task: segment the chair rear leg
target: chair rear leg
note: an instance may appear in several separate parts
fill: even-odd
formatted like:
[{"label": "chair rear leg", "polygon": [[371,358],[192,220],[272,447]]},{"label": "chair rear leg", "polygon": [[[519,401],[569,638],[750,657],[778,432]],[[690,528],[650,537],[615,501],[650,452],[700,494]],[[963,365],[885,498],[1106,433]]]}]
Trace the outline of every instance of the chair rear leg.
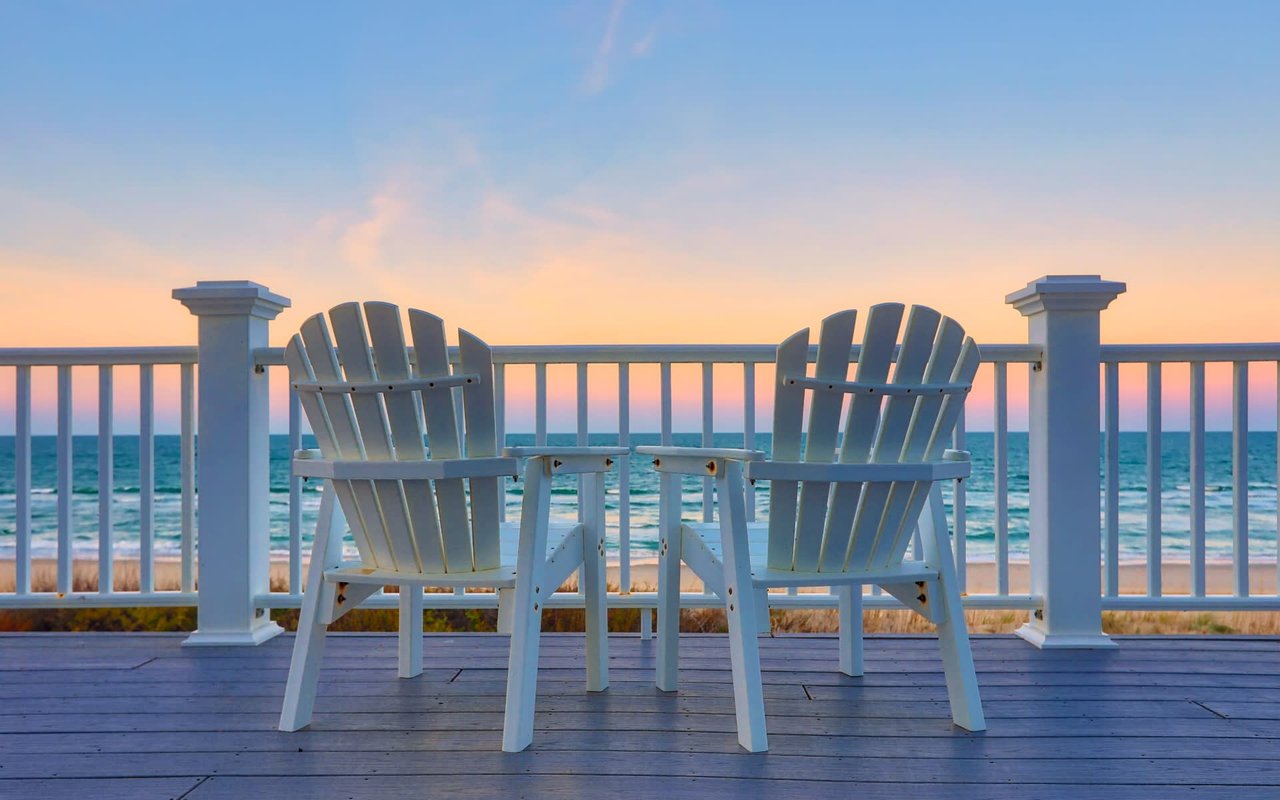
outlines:
[{"label": "chair rear leg", "polygon": [[851,676],[856,677],[864,675],[863,649],[862,588],[860,584],[842,586],[837,589],[839,623],[839,668],[842,673]]},{"label": "chair rear leg", "polygon": [[322,599],[333,596],[327,585],[313,585],[304,595],[302,610],[293,650],[282,710],[278,726],[279,730],[289,732],[299,730],[310,723],[316,695],[318,676],[326,639],[327,625],[319,620],[319,610]]},{"label": "chair rear leg", "polygon": [[751,753],[768,750],[757,628],[758,624],[755,607],[757,593],[751,579],[750,555],[747,546],[745,510],[742,487],[741,466],[735,462],[728,462],[716,484],[725,572],[725,590],[736,718],[739,744]]},{"label": "chair rear leg", "polygon": [[658,690],[675,692],[678,688],[678,664],[682,536],[679,509],[680,476],[662,472],[660,479],[659,529],[661,537],[659,555],[657,615],[658,619],[656,669],[655,682]]},{"label": "chair rear leg", "polygon": [[956,578],[956,572],[940,487],[937,483],[930,493],[927,512],[921,518],[921,535],[927,562],[938,568],[939,576],[935,585],[942,607],[943,619],[937,626],[945,676],[952,715],[956,725],[971,731],[986,731],[986,726],[964,613]]},{"label": "chair rear leg", "polygon": [[763,587],[756,590],[755,605],[756,630],[758,634],[770,635],[772,631],[770,612],[768,589]]},{"label": "chair rear leg", "polygon": [[423,671],[423,614],[424,600],[422,588],[417,586],[401,586],[399,593],[398,671],[399,678],[414,678]]},{"label": "chair rear leg", "polygon": [[545,564],[549,516],[550,478],[547,466],[542,458],[532,458],[527,462],[525,472],[525,491],[522,510],[516,585],[514,589],[513,628],[510,642],[502,749],[507,752],[520,752],[532,743],[543,598],[554,591],[555,587],[541,586],[541,578]]}]

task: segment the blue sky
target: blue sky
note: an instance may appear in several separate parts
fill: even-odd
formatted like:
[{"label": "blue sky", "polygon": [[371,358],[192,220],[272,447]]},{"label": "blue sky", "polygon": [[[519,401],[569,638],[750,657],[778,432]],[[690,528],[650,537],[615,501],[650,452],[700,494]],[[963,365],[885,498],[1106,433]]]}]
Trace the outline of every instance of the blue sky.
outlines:
[{"label": "blue sky", "polygon": [[1109,342],[1280,340],[1274,312],[1280,274],[1280,3],[762,3],[560,3],[131,3],[0,2],[0,278],[8,288],[0,335],[4,345],[169,344],[191,341],[195,323],[167,294],[198,279],[250,277],[295,300],[275,327],[279,342],[309,313],[347,299],[381,297],[434,310],[496,342],[774,341],[834,308],[898,299],[930,303],[962,320],[983,341],[1020,341],[1026,325],[1002,297],[1044,273],[1100,273],[1130,285],[1103,320]]}]

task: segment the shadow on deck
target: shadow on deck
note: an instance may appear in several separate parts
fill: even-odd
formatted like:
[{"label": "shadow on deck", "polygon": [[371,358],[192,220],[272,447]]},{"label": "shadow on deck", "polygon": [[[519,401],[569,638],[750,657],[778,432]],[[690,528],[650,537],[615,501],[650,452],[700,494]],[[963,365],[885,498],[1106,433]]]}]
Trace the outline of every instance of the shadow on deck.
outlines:
[{"label": "shadow on deck", "polygon": [[536,737],[531,750],[514,755],[499,753],[506,660],[506,637],[478,634],[427,637],[424,675],[412,680],[396,679],[395,637],[383,634],[331,636],[314,724],[294,735],[275,731],[293,637],[282,637],[255,649],[180,647],[181,637],[163,634],[20,634],[0,636],[0,798],[106,798],[535,797],[710,798],[714,797],[990,798],[1280,798],[1280,638],[1129,638],[1113,651],[1039,651],[1009,636],[975,637],[974,648],[990,730],[975,735],[951,726],[936,643],[927,637],[871,637],[867,643],[867,676],[855,679],[836,673],[836,642],[832,637],[788,636],[762,640],[771,753],[749,756],[736,747],[726,638],[707,634],[682,638],[682,692],[664,695],[651,685],[655,643],[632,636],[611,637],[611,688],[605,694],[585,694],[582,636],[547,635],[543,638]]}]

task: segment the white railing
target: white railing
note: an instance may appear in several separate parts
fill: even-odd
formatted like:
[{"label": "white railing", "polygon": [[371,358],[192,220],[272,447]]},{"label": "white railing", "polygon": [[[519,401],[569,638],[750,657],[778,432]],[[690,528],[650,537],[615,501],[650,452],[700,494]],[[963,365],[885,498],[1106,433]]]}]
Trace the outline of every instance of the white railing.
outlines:
[{"label": "white railing", "polygon": [[[0,348],[0,367],[14,367],[14,591],[0,594],[0,608],[70,606],[176,606],[196,604],[195,559],[195,372],[197,348],[188,347],[96,348]],[[171,591],[156,591],[155,515],[155,367],[178,368],[180,448],[179,588]],[[56,372],[56,563],[53,591],[33,591],[32,438],[33,369],[50,368]],[[117,592],[114,571],[117,550],[112,502],[115,491],[114,463],[115,427],[114,402],[117,368],[136,368],[138,372],[138,589]],[[97,536],[96,592],[76,588],[73,561],[76,529],[74,479],[73,368],[97,368],[98,384],[97,433],[97,515],[94,527],[83,532]]]},{"label": "white railing", "polygon": [[[1249,416],[1249,368],[1251,364],[1274,366],[1278,387],[1280,383],[1280,344],[1195,344],[1187,345],[1109,345],[1101,348],[1104,373],[1104,522],[1103,527],[1104,607],[1114,609],[1272,609],[1280,607],[1280,546],[1271,559],[1276,585],[1264,595],[1251,588],[1251,567],[1260,566],[1258,559],[1250,559]],[[1120,393],[1122,364],[1144,365],[1146,374],[1146,543],[1144,557],[1146,580],[1145,593],[1120,593]],[[1231,570],[1230,592],[1208,593],[1206,455],[1206,364],[1227,364],[1231,370],[1231,555],[1226,561]],[[1188,472],[1188,513],[1189,551],[1185,565],[1180,559],[1170,565],[1163,542],[1166,513],[1163,505],[1164,459],[1164,375],[1169,364],[1188,364]],[[1164,587],[1163,576],[1169,567],[1188,569],[1188,591],[1171,595]],[[1276,432],[1277,472],[1280,476],[1280,430]],[[1277,417],[1280,421],[1280,392],[1277,388]],[[1274,525],[1280,530],[1280,501]]]},{"label": "white railing", "polygon": [[[966,413],[992,428],[992,458],[952,492],[960,581],[982,569],[985,589],[967,594],[967,607],[1030,609],[1039,627],[1052,634],[1050,619],[1093,619],[1101,608],[1280,609],[1280,593],[1250,587],[1248,364],[1273,363],[1280,381],[1280,345],[1092,345],[1077,327],[1063,332],[1035,321],[1058,308],[1036,293],[1062,290],[1052,279],[1039,281],[1009,300],[1033,320],[1029,344],[983,345],[983,367]],[[272,591],[267,579],[266,503],[256,506],[247,532],[226,528],[204,533],[217,546],[220,566],[205,577],[205,594],[196,593],[196,364],[219,367],[231,378],[203,389],[262,419],[233,421],[262,447],[248,456],[251,461],[265,454],[267,380],[283,365],[282,350],[265,346],[266,322],[287,302],[249,283],[185,289],[184,301],[201,317],[201,350],[192,347],[0,349],[0,366],[14,371],[14,587],[0,594],[0,607],[201,605],[201,627],[206,627],[206,603],[241,604],[254,633],[243,641],[261,641],[263,609],[298,606],[305,549],[304,494],[299,480],[290,478],[286,591]],[[578,444],[605,433],[622,445],[634,444],[638,401],[651,419],[642,425],[670,445],[686,412],[702,445],[730,433],[744,443],[757,442],[757,412],[771,401],[774,346],[764,345],[496,346],[500,436],[514,419],[542,445],[553,426],[569,427]],[[1163,570],[1183,568],[1164,546],[1168,514],[1158,489],[1147,492],[1145,547],[1121,552],[1120,477],[1121,364],[1147,365],[1146,486],[1159,487],[1167,472],[1162,463],[1165,364],[1189,364],[1188,592],[1172,595],[1162,580]],[[1230,592],[1214,591],[1206,578],[1213,563],[1206,548],[1206,362],[1232,364],[1232,543]],[[179,585],[175,591],[156,591],[155,450],[156,367],[178,370],[181,463]],[[32,591],[32,429],[33,371],[47,368],[57,373],[56,582],[55,591]],[[114,584],[113,565],[119,552],[113,503],[117,371],[137,367],[139,392],[138,589],[121,592]],[[1021,389],[1024,370],[1030,394],[1030,464],[1051,464],[1063,441],[1088,454],[1087,426],[1103,432],[1101,485],[1090,469],[1032,475],[1030,491],[1011,487],[1010,383]],[[72,369],[98,368],[97,526],[75,521]],[[643,463],[620,462],[609,521],[622,589],[609,597],[613,607],[652,607],[656,597],[635,582],[633,487]],[[266,468],[221,457],[219,437],[210,433],[200,483],[210,497],[228,492],[256,503]],[[1100,555],[1091,562],[1096,588],[1090,588],[1088,512],[1061,525],[1062,502],[1034,504],[1034,496],[1056,496],[1065,485],[1082,498],[1101,496]],[[1051,566],[1038,571],[1010,558],[1011,499],[1033,506],[1029,558]],[[71,567],[77,534],[96,537],[97,590],[75,586]],[[1102,401],[1101,425],[1087,414],[1063,420],[1062,407],[1088,410],[1089,402],[1049,403],[1055,385]],[[990,523],[971,531],[966,497],[970,484],[990,484]],[[490,593],[429,594],[428,606],[485,608],[496,600]],[[836,604],[830,593],[791,593],[770,598],[778,607],[827,607]],[[1121,591],[1122,562],[1136,559],[1147,569],[1144,592]],[[289,451],[301,447],[304,423],[296,397],[290,397],[288,423]],[[593,422],[593,388],[618,404],[608,423]],[[990,558],[972,558],[969,535],[991,537]],[[705,522],[712,518],[711,485],[704,481],[698,513]],[[549,387],[572,386],[568,409],[558,407]],[[580,605],[581,595],[559,592],[548,606]],[[896,607],[895,599],[877,593],[866,598],[869,607]],[[226,587],[217,581],[242,569],[252,578]],[[688,605],[716,605],[707,593],[685,595]],[[220,643],[237,624],[232,614],[218,624]],[[1068,580],[1053,581],[1054,570],[1074,558]],[[966,447],[964,419],[955,431],[955,447]],[[550,381],[548,373],[572,370],[572,381]],[[1071,641],[1093,635],[1072,622]],[[1093,337],[1101,307],[1090,299]],[[252,335],[233,336],[242,316]],[[748,494],[749,519],[757,514],[756,494]],[[225,370],[227,352],[245,369]],[[371,603],[393,605],[395,597],[375,597]],[[722,413],[731,394],[735,413]],[[231,424],[203,417],[200,424]],[[1280,556],[1271,565],[1280,577]]]}]

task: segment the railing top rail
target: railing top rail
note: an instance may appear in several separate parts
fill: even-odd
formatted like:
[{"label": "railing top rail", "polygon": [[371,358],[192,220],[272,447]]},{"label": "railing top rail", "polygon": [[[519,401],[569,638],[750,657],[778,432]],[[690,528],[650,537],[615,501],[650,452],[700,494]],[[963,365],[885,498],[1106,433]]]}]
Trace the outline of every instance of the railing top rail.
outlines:
[{"label": "railing top rail", "polygon": [[[674,345],[629,344],[623,345],[502,345],[493,348],[494,363],[514,365],[548,364],[635,363],[652,364],[669,363],[773,363],[776,357],[776,345],[736,344],[706,344]],[[1035,363],[1041,359],[1042,353],[1040,346],[1029,344],[994,344],[980,346],[983,360],[989,362]],[[255,363],[261,366],[279,366],[284,364],[284,348],[261,348],[255,352]],[[857,361],[861,348],[856,346],[851,349],[851,360]],[[810,347],[809,360],[816,360],[817,345]],[[457,348],[450,348],[450,359],[457,361]],[[409,348],[411,360],[414,352]]]},{"label": "railing top rail", "polygon": [[1250,361],[1280,361],[1280,342],[1274,343],[1217,343],[1195,344],[1114,344],[1101,346],[1101,363],[1213,362]]},{"label": "railing top rail", "polygon": [[97,365],[164,365],[197,363],[197,346],[155,346],[151,347],[80,347],[0,348],[0,366],[74,366]]}]

